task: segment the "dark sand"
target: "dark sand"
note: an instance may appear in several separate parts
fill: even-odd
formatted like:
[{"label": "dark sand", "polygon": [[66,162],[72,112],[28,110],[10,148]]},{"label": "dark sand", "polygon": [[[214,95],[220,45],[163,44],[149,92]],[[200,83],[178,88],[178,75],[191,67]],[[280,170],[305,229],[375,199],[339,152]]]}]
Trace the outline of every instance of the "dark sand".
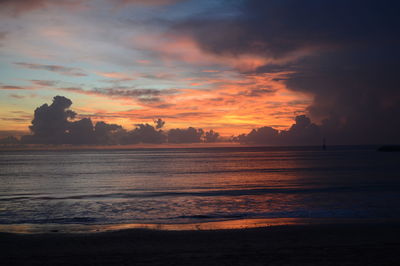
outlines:
[{"label": "dark sand", "polygon": [[310,225],[301,226],[297,225],[238,230],[194,231],[162,231],[138,229],[112,232],[85,234],[64,234],[56,233],[27,235],[0,233],[0,265],[7,265],[400,265],[400,223],[385,223],[383,224],[362,224]]}]

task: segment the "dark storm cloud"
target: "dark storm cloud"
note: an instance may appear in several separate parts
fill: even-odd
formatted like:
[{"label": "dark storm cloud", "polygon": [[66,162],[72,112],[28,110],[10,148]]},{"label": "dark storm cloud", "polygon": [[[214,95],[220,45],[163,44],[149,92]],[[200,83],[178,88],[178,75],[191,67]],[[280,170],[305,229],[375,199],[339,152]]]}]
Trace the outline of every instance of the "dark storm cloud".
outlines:
[{"label": "dark storm cloud", "polygon": [[87,76],[87,74],[83,72],[83,70],[79,68],[70,67],[66,67],[57,65],[52,65],[36,64],[30,63],[18,62],[14,64],[16,65],[25,68],[37,70],[44,70],[53,72],[64,75],[70,76],[74,76],[78,77],[83,76]]},{"label": "dark storm cloud", "polygon": [[[176,26],[178,30],[182,30],[196,37],[202,47],[207,50],[216,53],[228,53],[233,54],[252,53],[268,55],[277,58],[285,56],[299,50],[312,48],[333,49],[350,45],[359,45],[365,42],[378,44],[382,42],[399,41],[396,37],[398,22],[397,13],[398,3],[391,1],[346,1],[342,0],[332,1],[308,0],[303,1],[291,0],[267,0],[263,1],[253,0],[245,0],[238,6],[240,11],[239,15],[235,17],[221,17],[211,16],[192,19]],[[385,40],[378,39],[385,36]]]},{"label": "dark storm cloud", "polygon": [[397,1],[346,1],[342,0],[332,1],[308,0],[304,1],[290,0],[269,0],[263,1],[249,0],[240,2],[239,15],[229,17],[205,16],[185,21],[174,28],[178,32],[191,35],[205,51],[221,55],[238,55],[251,53],[271,58],[281,63],[268,64],[257,69],[254,73],[270,73],[284,71],[293,71],[283,80],[290,89],[315,94],[315,99],[308,109],[311,119],[322,123],[321,130],[334,143],[389,143],[399,142],[400,128],[400,97],[397,72],[400,68],[399,32],[400,20],[398,13],[400,5]]}]

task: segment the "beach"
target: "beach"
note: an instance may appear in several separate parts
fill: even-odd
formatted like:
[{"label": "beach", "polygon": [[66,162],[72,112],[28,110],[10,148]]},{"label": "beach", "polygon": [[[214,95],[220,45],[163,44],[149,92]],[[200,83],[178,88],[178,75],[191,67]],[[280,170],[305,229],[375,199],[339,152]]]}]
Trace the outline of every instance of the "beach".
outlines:
[{"label": "beach", "polygon": [[400,260],[400,223],[381,223],[301,225],[277,226],[237,230],[183,231],[166,231],[141,229],[123,230],[111,232],[78,234],[68,234],[53,232],[42,234],[22,234],[0,233],[0,259],[3,265],[397,265]]},{"label": "beach", "polygon": [[395,265],[400,262],[400,214],[398,154],[377,152],[373,147],[338,146],[322,151],[314,147],[244,147],[123,150],[9,151],[0,153],[0,174],[2,182],[0,189],[0,265]]}]

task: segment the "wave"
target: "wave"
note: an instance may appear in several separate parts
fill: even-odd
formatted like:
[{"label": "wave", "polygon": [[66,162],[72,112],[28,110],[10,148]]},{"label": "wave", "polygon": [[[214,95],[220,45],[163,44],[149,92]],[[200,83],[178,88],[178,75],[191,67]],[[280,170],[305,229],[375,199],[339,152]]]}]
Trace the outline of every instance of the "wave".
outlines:
[{"label": "wave", "polygon": [[[84,217],[44,218],[38,218],[14,220],[0,220],[0,225],[11,224],[34,224],[38,225],[45,224],[80,224],[84,225],[115,224],[146,223],[163,224],[186,224],[202,222],[223,221],[249,219],[268,219],[291,218],[308,218],[312,219],[317,218],[377,218],[376,214],[367,210],[341,209],[332,210],[324,209],[311,210],[301,209],[295,210],[262,212],[260,212],[216,213],[210,213],[186,215],[171,217],[143,218],[138,217],[125,219]],[[398,215],[393,216],[398,218]]]},{"label": "wave", "polygon": [[368,186],[350,186],[306,188],[268,188],[246,189],[217,190],[197,191],[158,191],[150,192],[128,193],[117,193],[95,194],[67,195],[69,196],[19,196],[1,197],[0,201],[36,200],[76,200],[99,199],[118,199],[141,198],[173,197],[207,197],[230,196],[266,195],[269,194],[299,194],[322,193],[334,193],[359,192],[393,190],[398,190],[399,188],[395,186],[383,186],[372,185]]},{"label": "wave", "polygon": [[68,218],[70,217],[67,217],[63,218],[56,218],[36,219],[27,219],[16,221],[0,221],[0,224],[93,224],[98,222],[98,219],[91,217],[76,217]]}]

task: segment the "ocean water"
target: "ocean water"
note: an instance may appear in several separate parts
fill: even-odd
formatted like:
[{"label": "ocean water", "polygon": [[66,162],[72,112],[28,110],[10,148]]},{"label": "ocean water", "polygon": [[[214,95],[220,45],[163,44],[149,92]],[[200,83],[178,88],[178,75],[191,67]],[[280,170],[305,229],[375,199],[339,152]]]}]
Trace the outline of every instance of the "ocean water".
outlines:
[{"label": "ocean water", "polygon": [[234,147],[224,148],[100,150],[44,151],[0,151],[0,225],[6,226],[29,225],[64,225],[75,224],[94,225],[137,224],[185,224],[246,219],[281,218],[334,219],[338,218],[355,219],[368,219],[373,218],[400,219],[400,153],[377,152],[375,147],[330,147],[326,152],[317,147],[293,148]]}]

